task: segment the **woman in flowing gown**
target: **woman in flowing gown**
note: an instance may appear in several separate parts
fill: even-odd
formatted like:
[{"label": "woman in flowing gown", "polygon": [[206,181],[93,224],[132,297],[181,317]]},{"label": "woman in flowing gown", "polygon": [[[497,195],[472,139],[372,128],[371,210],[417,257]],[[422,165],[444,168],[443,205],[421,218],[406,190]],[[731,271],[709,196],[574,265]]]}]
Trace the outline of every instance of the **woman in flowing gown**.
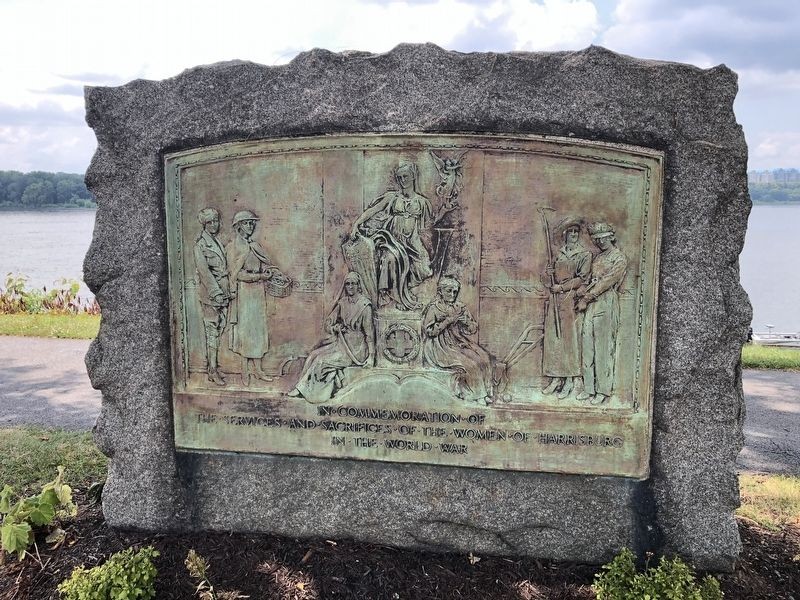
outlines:
[{"label": "woman in flowing gown", "polygon": [[450,277],[444,277],[439,281],[437,297],[425,310],[422,324],[424,336],[422,348],[424,360],[432,366],[455,372],[456,394],[465,400],[484,405],[492,403],[494,385],[492,376],[493,370],[492,359],[488,352],[469,337],[477,332],[478,324],[464,304],[457,301],[460,285],[458,281]]},{"label": "woman in flowing gown", "polygon": [[343,385],[343,371],[348,367],[370,367],[374,365],[375,355],[375,334],[371,301],[363,294],[360,276],[354,272],[349,272],[345,279],[342,292],[336,304],[327,319],[325,326],[329,335],[310,353],[295,388],[287,394],[291,397],[302,397],[312,403],[321,403],[330,399]]}]

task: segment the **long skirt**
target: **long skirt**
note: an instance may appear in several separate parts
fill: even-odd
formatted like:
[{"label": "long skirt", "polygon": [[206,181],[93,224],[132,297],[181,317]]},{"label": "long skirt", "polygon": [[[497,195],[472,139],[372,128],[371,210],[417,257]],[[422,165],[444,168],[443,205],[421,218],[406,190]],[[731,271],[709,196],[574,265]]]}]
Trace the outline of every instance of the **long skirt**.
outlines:
[{"label": "long skirt", "polygon": [[237,303],[236,322],[231,324],[230,333],[230,349],[243,357],[257,359],[261,358],[269,351],[269,340],[267,320],[266,294],[263,283],[259,282],[252,283],[239,281],[237,288],[237,298],[233,301]]},{"label": "long skirt", "polygon": [[560,336],[556,335],[555,312],[553,302],[553,295],[547,300],[544,325],[543,358],[543,374],[550,377],[575,377],[581,375],[581,367],[579,337],[581,322],[581,315],[575,311],[575,296],[573,292],[555,294],[555,303],[558,313],[560,329]]}]

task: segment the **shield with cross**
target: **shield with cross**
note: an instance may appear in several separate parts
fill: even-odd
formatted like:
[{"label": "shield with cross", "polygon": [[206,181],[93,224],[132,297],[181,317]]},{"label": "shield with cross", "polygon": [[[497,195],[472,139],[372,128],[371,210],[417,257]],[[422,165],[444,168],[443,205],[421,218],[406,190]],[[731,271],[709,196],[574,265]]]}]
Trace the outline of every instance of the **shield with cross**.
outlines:
[{"label": "shield with cross", "polygon": [[376,325],[378,360],[378,365],[387,368],[407,370],[421,368],[421,340],[420,335],[421,319],[417,314],[405,314],[393,315],[378,315]]}]

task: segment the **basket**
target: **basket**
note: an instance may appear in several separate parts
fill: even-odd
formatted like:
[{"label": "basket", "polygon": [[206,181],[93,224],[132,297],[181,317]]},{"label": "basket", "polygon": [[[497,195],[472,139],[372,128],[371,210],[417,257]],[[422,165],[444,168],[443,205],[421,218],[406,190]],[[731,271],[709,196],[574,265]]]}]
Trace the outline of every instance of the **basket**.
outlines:
[{"label": "basket", "polygon": [[265,288],[267,293],[271,296],[281,298],[289,296],[292,288],[292,280],[281,272],[276,270],[272,277],[265,281]]}]

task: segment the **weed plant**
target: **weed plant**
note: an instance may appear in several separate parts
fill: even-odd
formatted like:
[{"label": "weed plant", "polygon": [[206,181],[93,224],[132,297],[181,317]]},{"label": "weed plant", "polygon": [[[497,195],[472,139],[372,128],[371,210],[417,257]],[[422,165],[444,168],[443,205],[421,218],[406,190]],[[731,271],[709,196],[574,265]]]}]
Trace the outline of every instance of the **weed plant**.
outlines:
[{"label": "weed plant", "polygon": [[95,299],[89,302],[79,296],[80,282],[73,280],[61,279],[49,290],[45,287],[41,289],[29,286],[27,277],[23,275],[7,273],[4,287],[0,289],[0,314],[17,314],[21,313],[34,314],[87,314],[96,315],[101,312]]}]

